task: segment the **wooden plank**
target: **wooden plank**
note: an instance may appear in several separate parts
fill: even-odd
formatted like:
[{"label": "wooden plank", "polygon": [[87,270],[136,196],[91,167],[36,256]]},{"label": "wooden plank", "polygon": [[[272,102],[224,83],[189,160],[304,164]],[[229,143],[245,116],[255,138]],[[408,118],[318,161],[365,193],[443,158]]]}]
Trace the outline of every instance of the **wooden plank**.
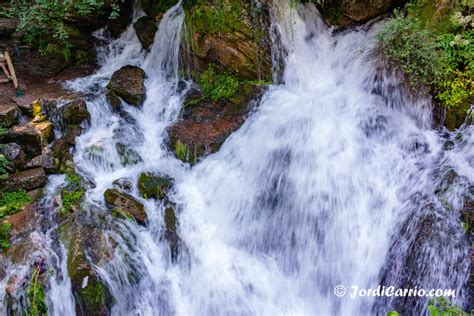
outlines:
[{"label": "wooden plank", "polygon": [[15,90],[16,89],[18,89],[18,82],[16,76],[11,59],[7,50],[6,52],[5,50],[4,55],[6,60],[10,75],[11,75],[13,82]]}]

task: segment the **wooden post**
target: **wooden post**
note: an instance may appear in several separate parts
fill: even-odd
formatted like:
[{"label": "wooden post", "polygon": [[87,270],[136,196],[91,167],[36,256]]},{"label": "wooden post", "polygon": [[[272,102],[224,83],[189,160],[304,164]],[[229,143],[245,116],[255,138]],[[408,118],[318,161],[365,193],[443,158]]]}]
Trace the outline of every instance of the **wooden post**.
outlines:
[{"label": "wooden post", "polygon": [[16,89],[18,89],[18,82],[16,76],[11,59],[9,55],[8,51],[4,51],[4,56],[6,60],[7,66],[11,77],[13,81],[14,87]]}]

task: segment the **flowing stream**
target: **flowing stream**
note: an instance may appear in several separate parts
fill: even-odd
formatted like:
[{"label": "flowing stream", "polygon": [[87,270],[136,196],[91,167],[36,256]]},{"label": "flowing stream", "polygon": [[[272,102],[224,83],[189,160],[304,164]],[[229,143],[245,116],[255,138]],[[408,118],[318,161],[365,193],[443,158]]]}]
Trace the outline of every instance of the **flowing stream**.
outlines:
[{"label": "flowing stream", "polygon": [[[380,24],[368,25],[335,34],[326,26],[313,6],[290,7],[281,2],[273,8],[274,27],[285,51],[283,83],[270,86],[243,126],[229,137],[219,151],[192,167],[179,161],[165,146],[166,130],[178,117],[183,97],[191,83],[178,77],[179,51],[184,13],[179,4],[169,10],[160,23],[153,46],[148,53],[143,51],[132,27],[100,51],[101,68],[94,75],[67,83],[69,87],[88,96],[87,106],[91,116],[90,129],[77,139],[75,159],[77,170],[95,184],[85,195],[91,211],[104,207],[103,193],[117,179],[129,177],[133,184],[132,193],[145,204],[148,217],[147,228],[125,221],[119,223],[120,230],[104,232],[119,241],[112,261],[95,267],[114,297],[113,315],[374,315],[402,306],[414,314],[422,314],[429,298],[412,298],[402,302],[394,298],[350,297],[351,285],[374,289],[380,284],[400,287],[408,284],[422,288],[456,289],[454,302],[466,306],[469,269],[469,249],[459,217],[468,186],[474,181],[473,127],[464,126],[458,133],[439,132],[431,128],[431,104],[427,99],[411,97],[396,77],[385,71],[368,52]],[[159,201],[140,199],[136,185],[139,173],[153,171],[170,175],[176,180],[170,199],[176,204],[182,250],[176,263],[171,261],[168,245],[162,238],[164,205]],[[123,104],[125,114],[115,114],[102,93],[113,72],[128,63],[145,69],[147,96],[141,109]],[[69,278],[51,280],[48,301],[51,313],[57,315],[75,314]],[[440,198],[436,193],[443,181],[443,174],[453,168],[459,176],[449,191]],[[137,164],[124,166],[117,151],[118,143],[140,158]],[[419,227],[427,217],[437,222],[432,230],[418,232]],[[336,285],[345,285],[349,294],[338,298],[333,291]],[[66,276],[64,247],[59,247],[62,260],[57,265]],[[453,150],[443,151],[443,144],[448,138],[456,142]],[[56,182],[65,180],[58,176],[49,186],[52,191]],[[413,275],[409,277],[403,267],[408,265]],[[449,203],[451,210],[447,211],[443,204]]]}]

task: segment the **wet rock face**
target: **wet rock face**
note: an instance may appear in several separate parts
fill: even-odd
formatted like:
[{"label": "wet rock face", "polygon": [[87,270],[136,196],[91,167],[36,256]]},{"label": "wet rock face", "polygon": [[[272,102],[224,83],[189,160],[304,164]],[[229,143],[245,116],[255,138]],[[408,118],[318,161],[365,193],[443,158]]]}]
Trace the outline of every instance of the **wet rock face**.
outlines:
[{"label": "wet rock face", "polygon": [[96,316],[110,315],[111,301],[112,301],[110,293],[107,287],[98,276],[88,259],[88,255],[96,253],[100,248],[105,246],[101,239],[102,235],[99,230],[94,227],[89,226],[78,218],[73,218],[60,228],[61,238],[68,250],[68,256],[67,265],[73,293],[75,298],[77,315],[98,315]]},{"label": "wet rock face", "polygon": [[132,196],[128,194],[115,189],[109,189],[104,192],[104,197],[105,201],[108,206],[112,210],[112,214],[115,215],[136,220],[138,224],[144,225],[146,224],[147,216],[143,204],[137,200]]},{"label": "wet rock face", "polygon": [[136,21],[133,25],[137,36],[141,43],[144,49],[149,49],[153,43],[156,31],[157,31],[157,21],[154,19],[147,16],[143,16]]},{"label": "wet rock face", "polygon": [[166,195],[167,191],[168,191],[172,184],[172,180],[168,177],[164,175],[155,174],[151,173],[143,173],[139,175],[138,184],[138,188],[142,197],[147,198],[164,199]]},{"label": "wet rock face", "polygon": [[0,126],[7,127],[14,125],[17,121],[19,114],[17,108],[14,103],[8,102],[8,103],[0,104]]},{"label": "wet rock face", "polygon": [[72,155],[69,150],[69,149],[75,145],[75,141],[76,137],[80,135],[83,130],[80,126],[76,125],[70,125],[60,138],[55,141],[51,146],[51,154],[56,163],[58,168],[62,168],[68,161],[72,160]]},{"label": "wet rock face", "polygon": [[246,115],[254,105],[251,101],[258,102],[258,97],[263,93],[263,88],[254,85],[244,84],[240,88],[236,95],[228,100],[213,101],[198,97],[195,92],[191,93],[183,106],[182,118],[169,128],[168,132],[170,149],[175,152],[176,156],[183,161],[193,163],[197,162],[199,158],[211,153],[216,152],[231,133],[236,130],[244,123]]},{"label": "wet rock face", "polygon": [[45,172],[49,174],[52,173],[56,173],[59,169],[58,160],[54,159],[50,152],[47,152],[34,158],[26,164],[25,168],[27,169],[38,168],[43,168]]},{"label": "wet rock face", "polygon": [[367,1],[359,0],[325,0],[320,7],[321,12],[325,20],[330,24],[336,26],[348,26],[363,23],[378,16],[388,13],[390,10],[407,2],[404,0],[371,0]]},{"label": "wet rock face", "polygon": [[63,99],[56,100],[52,100],[40,101],[42,110],[50,117],[55,127],[63,132],[71,125],[79,125],[90,120],[90,115],[87,109],[87,105],[83,99],[79,97],[74,98],[62,100]]},{"label": "wet rock face", "polygon": [[[450,286],[440,283],[444,280],[452,280],[453,275],[463,276],[468,274],[469,268],[469,242],[461,225],[458,212],[441,207],[435,203],[431,203],[427,197],[417,196],[412,198],[417,202],[417,209],[403,220],[394,234],[384,266],[381,271],[379,284],[386,287],[392,286],[396,289],[417,289],[455,288],[454,284]],[[424,314],[427,302],[420,298],[404,296],[405,297],[382,297],[377,299],[374,308],[374,313],[384,313],[388,310],[396,310],[401,314]],[[436,265],[444,256],[442,247],[448,243],[451,249],[450,262],[445,265]],[[463,293],[455,292],[458,297]],[[452,282],[457,282],[461,283],[459,279]],[[430,266],[435,265],[435,269]]]},{"label": "wet rock face", "polygon": [[10,192],[20,190],[24,190],[28,191],[43,187],[47,184],[47,178],[43,169],[44,168],[36,168],[34,169],[28,170],[12,174],[5,180],[0,183],[0,189],[3,191]]},{"label": "wet rock face", "polygon": [[165,230],[165,238],[168,243],[170,248],[171,256],[172,261],[176,261],[179,253],[179,246],[180,240],[177,231],[178,222],[175,211],[173,206],[166,207],[164,212]]},{"label": "wet rock face", "polygon": [[31,126],[15,126],[9,130],[7,137],[7,141],[15,142],[20,145],[28,158],[33,158],[41,154],[42,150],[45,145],[41,134],[35,127]]},{"label": "wet rock face", "polygon": [[159,1],[153,0],[142,0],[142,3],[141,1],[143,11],[150,17],[155,18],[162,16],[168,9],[175,5],[179,1],[175,0],[163,0]]},{"label": "wet rock face", "polygon": [[112,100],[116,97],[119,97],[131,105],[139,106],[143,103],[145,96],[145,88],[144,84],[145,76],[145,72],[139,67],[129,65],[121,68],[113,74],[110,81],[107,86],[108,90],[108,97],[112,104],[116,104],[117,100]]},{"label": "wet rock face", "polygon": [[0,144],[0,154],[4,155],[4,157],[12,163],[16,169],[21,169],[26,163],[26,157],[22,149],[21,150],[21,146],[15,143],[9,143],[5,144]]},{"label": "wet rock face", "polygon": [[189,60],[189,64],[195,73],[200,73],[212,66],[219,72],[225,72],[237,75],[240,79],[257,80],[272,80],[272,69],[270,45],[270,37],[268,33],[268,27],[270,23],[269,14],[265,4],[256,4],[252,8],[252,2],[248,1],[237,0],[228,2],[220,1],[211,1],[185,5],[186,15],[185,25],[189,38],[190,43],[182,46],[181,51],[184,60]]}]

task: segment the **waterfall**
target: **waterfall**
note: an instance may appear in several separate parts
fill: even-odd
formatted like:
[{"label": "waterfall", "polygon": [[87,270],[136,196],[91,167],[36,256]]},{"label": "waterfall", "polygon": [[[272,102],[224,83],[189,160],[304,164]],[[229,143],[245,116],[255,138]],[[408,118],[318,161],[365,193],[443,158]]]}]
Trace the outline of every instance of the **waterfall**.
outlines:
[{"label": "waterfall", "polygon": [[[443,142],[458,135],[431,129],[431,102],[425,98],[412,96],[396,76],[384,70],[367,51],[374,39],[380,24],[374,24],[336,33],[324,23],[313,5],[290,6],[284,1],[276,1],[273,10],[273,31],[283,51],[274,52],[274,61],[285,60],[281,83],[268,87],[259,105],[240,129],[232,134],[218,151],[191,168],[174,157],[165,147],[166,129],[177,119],[183,98],[191,83],[178,77],[179,51],[184,12],[179,3],[163,16],[151,51],[143,51],[132,26],[100,51],[101,68],[93,75],[67,83],[68,87],[85,95],[91,118],[90,128],[76,140],[76,170],[95,184],[85,194],[90,220],[97,220],[94,213],[104,209],[103,193],[117,179],[128,177],[133,184],[132,194],[144,203],[148,216],[147,228],[127,221],[119,221],[103,232],[117,242],[112,261],[94,267],[109,289],[114,299],[112,315],[373,315],[404,307],[411,314],[422,314],[429,298],[412,298],[404,302],[393,298],[335,296],[334,286],[375,288],[379,285],[413,286],[456,290],[455,304],[467,304],[466,286],[469,273],[469,249],[459,218],[466,188],[474,181],[473,127],[463,126],[463,140],[451,151],[443,151]],[[167,244],[162,239],[164,206],[160,201],[140,199],[136,185],[139,174],[145,171],[161,172],[174,178],[175,184],[170,199],[176,204],[180,238],[184,246],[176,262],[171,261]],[[104,89],[113,72],[128,63],[145,69],[147,96],[141,109],[123,104],[123,114],[114,113],[107,102]],[[75,314],[70,282],[66,276],[64,245],[52,247],[60,259],[53,265],[59,276],[50,280],[48,298],[51,314]],[[409,277],[402,267],[413,254],[413,244],[424,238],[418,230],[427,218],[437,225],[427,235],[432,242],[420,244],[420,256],[412,266],[418,268]],[[440,199],[436,194],[445,173],[452,168],[460,176],[452,189]],[[123,167],[116,149],[118,142],[141,157],[138,163]],[[444,201],[453,207],[446,212]]]}]

